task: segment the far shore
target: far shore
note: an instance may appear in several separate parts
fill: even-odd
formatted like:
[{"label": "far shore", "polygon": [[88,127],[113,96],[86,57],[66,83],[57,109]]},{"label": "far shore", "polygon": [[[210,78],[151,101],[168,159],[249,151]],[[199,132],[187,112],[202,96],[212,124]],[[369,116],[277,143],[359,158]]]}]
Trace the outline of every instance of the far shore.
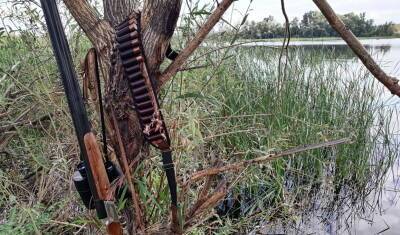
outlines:
[{"label": "far shore", "polygon": [[[318,37],[310,38],[306,37],[302,38],[301,37],[298,37],[294,38],[290,38],[290,41],[327,41],[342,40],[342,38],[338,37]],[[269,38],[267,39],[239,39],[239,41],[244,42],[248,41],[251,42],[279,42],[284,40],[284,38]],[[400,35],[396,35],[398,36],[382,37],[359,37],[357,38],[361,40],[366,39],[393,39],[400,38]]]}]

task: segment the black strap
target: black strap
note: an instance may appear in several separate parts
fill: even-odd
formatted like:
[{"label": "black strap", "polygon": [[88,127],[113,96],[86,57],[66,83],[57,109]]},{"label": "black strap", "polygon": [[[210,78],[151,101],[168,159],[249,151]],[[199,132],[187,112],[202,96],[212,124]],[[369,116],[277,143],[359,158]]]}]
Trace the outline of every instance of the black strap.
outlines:
[{"label": "black strap", "polygon": [[[125,72],[124,76],[127,79],[134,103],[135,109],[138,115],[143,133],[147,125],[152,125],[152,122],[149,124],[148,112],[155,112],[159,106],[156,92],[155,94],[151,77],[144,76],[140,64],[143,63],[146,67],[146,60],[140,40],[140,20],[139,13],[130,16],[137,19],[136,23],[129,22],[131,18],[129,18],[116,27],[116,48],[119,53]],[[172,152],[169,148],[170,142],[169,137],[161,111],[158,110],[158,114],[163,126],[162,128],[163,132],[159,130],[153,131],[145,135],[148,142],[162,151],[162,160],[168,183],[168,185],[171,197],[171,206],[177,208],[178,204],[177,193],[177,186],[173,161],[172,158]],[[169,45],[166,52],[166,57],[173,60],[178,56],[178,53],[172,50],[170,45]],[[154,96],[155,102],[146,103],[142,100],[152,100],[152,95]],[[148,86],[145,79],[150,79],[151,87]],[[143,59],[138,61],[138,53]],[[143,94],[143,90],[148,93]],[[132,23],[134,27],[130,27]]]},{"label": "black strap", "polygon": [[174,164],[172,158],[172,151],[165,151],[167,152],[162,152],[162,157],[163,167],[166,174],[168,184],[171,197],[171,203],[172,205],[177,207],[178,202],[177,197],[177,185],[175,175]]},{"label": "black strap", "polygon": [[[176,207],[177,207],[178,203],[177,194],[177,186],[175,174],[174,165],[172,158],[172,151],[168,151],[166,152],[162,152],[162,155],[163,167],[165,171],[167,179],[171,197],[171,204]],[[166,53],[166,57],[171,60],[175,60],[179,54],[179,53],[175,51],[172,49],[170,44],[169,43]]]},{"label": "black strap", "polygon": [[88,158],[87,150],[84,141],[84,136],[88,133],[90,133],[90,125],[83,100],[80,91],[80,89],[77,77],[69,47],[55,0],[41,0],[41,4],[54,53],[61,76],[61,78],[68,103],[75,131],[81,151],[82,160],[85,162],[86,166],[88,183],[95,202],[96,208],[99,218],[104,218],[106,214],[105,206],[103,201],[99,200],[99,195],[97,190],[92,172],[90,170],[90,162]]},{"label": "black strap", "polygon": [[169,43],[166,53],[166,57],[171,60],[175,60],[179,54],[177,51],[175,51],[172,49],[170,44]]},{"label": "black strap", "polygon": [[103,153],[106,160],[108,161],[110,160],[108,155],[107,144],[106,128],[105,123],[104,111],[102,98],[101,83],[99,69],[99,65],[97,52],[98,51],[94,50],[95,60],[95,73],[97,85],[98,98],[99,102],[100,117],[101,123],[102,135],[103,149]]}]

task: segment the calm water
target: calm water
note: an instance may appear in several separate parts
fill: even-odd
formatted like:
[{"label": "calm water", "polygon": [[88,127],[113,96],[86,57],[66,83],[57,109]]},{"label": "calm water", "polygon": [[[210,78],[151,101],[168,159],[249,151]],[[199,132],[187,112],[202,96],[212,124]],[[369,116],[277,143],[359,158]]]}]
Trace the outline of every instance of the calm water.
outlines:
[{"label": "calm water", "polygon": [[[399,159],[397,159],[392,171],[389,172],[387,179],[384,183],[384,187],[382,191],[381,204],[382,202],[381,209],[371,212],[370,218],[357,220],[351,231],[357,234],[375,234],[379,233],[384,234],[400,234],[400,203],[398,203],[400,196],[400,174]],[[386,72],[400,79],[400,39],[382,39],[380,40],[366,40],[362,42],[370,46],[374,55],[383,67]],[[383,96],[384,100],[387,105],[396,107],[397,111],[400,107],[399,98],[392,96],[387,90]],[[392,138],[398,139],[397,134],[399,134],[400,129],[397,114],[392,120],[393,133],[394,135]],[[387,49],[382,50],[383,46]]]},{"label": "calm water", "polygon": [[[366,206],[361,212],[351,213],[344,210],[343,214],[337,218],[323,217],[317,210],[306,217],[292,230],[288,233],[307,234],[400,234],[400,203],[398,202],[400,198],[400,169],[399,165],[400,159],[397,159],[392,169],[382,180],[383,189],[373,193],[369,200],[365,202],[365,205],[371,205],[371,207]],[[361,41],[387,73],[400,79],[400,39],[368,39]],[[335,50],[339,58],[350,62],[355,69],[359,69],[362,65],[342,40],[320,41],[295,41],[291,43],[291,47],[300,47],[312,50]],[[384,91],[381,97],[382,102],[390,109],[400,110],[400,99],[391,95],[390,92]],[[392,132],[391,139],[396,139],[397,144],[400,142],[398,136],[400,133],[399,119],[395,113],[391,123]],[[285,230],[278,225],[267,225],[264,230],[266,234],[283,233]],[[281,42],[259,42],[248,44],[252,46],[281,46]],[[380,83],[376,86],[382,86]]]}]

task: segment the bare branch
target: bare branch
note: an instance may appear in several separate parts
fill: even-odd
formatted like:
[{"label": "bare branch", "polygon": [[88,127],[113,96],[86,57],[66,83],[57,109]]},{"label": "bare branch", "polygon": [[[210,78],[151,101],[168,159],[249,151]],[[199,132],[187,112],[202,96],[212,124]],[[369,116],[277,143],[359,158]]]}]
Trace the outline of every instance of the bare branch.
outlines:
[{"label": "bare branch", "polygon": [[215,167],[196,172],[187,180],[182,185],[182,187],[187,187],[190,183],[195,182],[207,176],[216,175],[224,172],[233,171],[237,171],[243,168],[256,163],[272,161],[281,158],[285,156],[297,154],[303,152],[312,150],[326,147],[330,147],[351,142],[351,138],[344,138],[336,140],[324,142],[310,145],[301,146],[280,152],[271,154],[253,159],[231,164],[220,167]]},{"label": "bare branch", "polygon": [[281,0],[281,9],[285,19],[285,32],[284,39],[279,58],[278,69],[278,82],[279,82],[278,86],[280,90],[282,84],[281,73],[281,67],[283,54],[285,53],[285,61],[283,73],[283,80],[287,79],[286,78],[286,71],[288,60],[288,49],[290,42],[291,36],[289,19],[286,11],[285,4],[284,0]]},{"label": "bare branch", "polygon": [[339,34],[348,45],[359,58],[363,63],[368,70],[382,83],[394,94],[400,97],[400,87],[398,83],[398,79],[388,76],[374,60],[357,38],[351,31],[337,15],[326,0],[313,0],[313,1],[321,11],[330,24]]},{"label": "bare branch", "polygon": [[189,212],[186,217],[185,220],[184,228],[187,229],[192,226],[193,222],[195,222],[196,218],[198,218],[204,213],[215,207],[226,195],[228,191],[228,185],[226,181],[227,180],[222,180],[215,189],[213,193],[209,194],[202,200],[197,202],[199,204],[195,204]]},{"label": "bare branch", "polygon": [[88,37],[89,39],[95,47],[101,50],[106,47],[112,34],[112,29],[107,21],[101,20],[99,16],[93,8],[89,4],[87,0],[63,0],[66,6],[74,18]]},{"label": "bare branch", "polygon": [[145,227],[144,219],[142,210],[140,204],[139,196],[138,196],[134,186],[134,184],[131,177],[132,176],[126,155],[125,149],[123,145],[123,143],[120,132],[119,131],[118,125],[113,108],[111,110],[111,116],[113,123],[115,127],[113,128],[116,130],[116,134],[118,141],[119,149],[121,156],[118,160],[120,165],[123,169],[125,177],[128,183],[129,188],[131,192],[133,204],[134,204],[135,216],[135,224],[140,232],[143,232]]},{"label": "bare branch", "polygon": [[196,34],[194,37],[181,52],[178,56],[167,68],[159,78],[159,88],[164,84],[176,74],[181,68],[181,67],[190,56],[199,46],[205,38],[221,18],[223,15],[233,2],[235,0],[223,0],[218,6],[216,10],[211,14],[205,23],[202,27]]},{"label": "bare branch", "polygon": [[[212,176],[207,177],[203,186],[198,195],[197,201],[196,201],[186,214],[186,220],[188,220],[190,219],[196,214],[200,207],[202,207],[209,197],[209,196],[208,192],[212,185],[212,184],[216,177],[216,175],[212,175]],[[223,164],[222,161],[217,161],[217,164],[216,162],[215,167],[222,167]],[[221,190],[216,190],[217,192]],[[217,187],[217,189],[219,188],[221,187]]]}]

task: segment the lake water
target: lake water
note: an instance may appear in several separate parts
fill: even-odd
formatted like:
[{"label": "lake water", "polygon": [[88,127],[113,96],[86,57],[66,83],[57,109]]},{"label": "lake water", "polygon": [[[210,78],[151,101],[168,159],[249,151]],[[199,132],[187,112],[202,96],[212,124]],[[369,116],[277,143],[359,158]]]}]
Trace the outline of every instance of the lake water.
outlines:
[{"label": "lake water", "polygon": [[[374,204],[379,206],[373,206],[355,214],[343,212],[343,216],[332,218],[320,218],[322,217],[318,210],[305,218],[304,217],[294,230],[289,229],[288,233],[307,234],[400,234],[400,203],[398,202],[400,198],[400,170],[399,163],[400,159],[397,159],[391,170],[382,179],[383,189],[374,193],[375,196],[370,198],[370,202],[366,201],[365,204],[370,205]],[[366,39],[361,41],[370,52],[376,60],[388,74],[400,78],[400,39]],[[309,41],[295,41],[291,42],[291,47],[299,47],[313,49],[335,50],[345,60],[350,61],[355,68],[363,66],[362,64],[351,52],[344,41],[340,40],[311,40]],[[396,113],[400,110],[400,99],[391,95],[389,91],[384,91],[380,99],[389,109],[394,109]],[[398,136],[400,133],[399,119],[395,113],[391,123],[392,133],[391,137],[396,143],[400,142]],[[259,46],[278,47],[283,44],[280,42],[257,42],[246,44],[246,46]],[[266,234],[281,233],[285,230],[278,225],[271,226],[267,225],[264,230]],[[383,86],[380,83],[376,86]]]},{"label": "lake water", "polygon": [[[400,174],[399,159],[397,159],[392,171],[390,171],[383,188],[381,202],[382,204],[380,210],[374,211],[372,213],[372,220],[369,221],[361,219],[356,222],[351,230],[355,233],[360,234],[375,234],[379,233],[384,234],[400,234],[400,202],[398,204],[400,188]],[[371,47],[375,57],[379,58],[379,62],[387,73],[400,79],[400,68],[399,64],[400,60],[400,39],[383,39],[379,40],[366,40],[362,42]],[[396,107],[396,110],[399,110],[399,98],[393,97],[387,90],[384,95],[385,103]],[[397,138],[400,128],[399,129],[398,117],[394,117],[392,121],[393,132],[394,136],[391,138]],[[387,47],[387,52],[379,52],[381,47]]]}]

